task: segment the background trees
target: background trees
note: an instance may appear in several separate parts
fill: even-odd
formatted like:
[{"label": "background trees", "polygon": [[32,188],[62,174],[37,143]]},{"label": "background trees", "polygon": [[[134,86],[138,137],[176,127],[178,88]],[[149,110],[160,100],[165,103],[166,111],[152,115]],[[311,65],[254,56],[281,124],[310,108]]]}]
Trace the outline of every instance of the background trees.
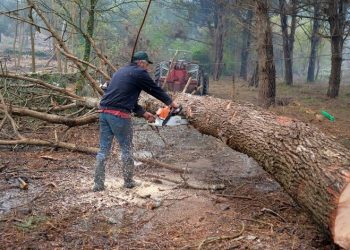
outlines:
[{"label": "background trees", "polygon": [[[156,61],[171,59],[173,53],[168,49],[185,49],[193,52],[193,59],[199,62],[211,76],[214,81],[229,75],[238,75],[245,80],[252,77],[257,66],[259,46],[257,27],[255,5],[256,1],[244,1],[222,0],[218,1],[198,0],[191,1],[183,0],[169,0],[153,2],[137,48],[148,50]],[[338,96],[341,80],[343,59],[347,54],[342,52],[347,43],[348,28],[347,15],[348,5],[344,0],[332,1],[297,0],[281,0],[277,1],[267,1],[267,12],[272,34],[273,61],[278,63],[275,71],[277,79],[289,85],[306,81],[314,82],[316,77],[328,78],[329,87],[327,95],[332,98]],[[104,70],[113,71],[116,66],[128,62],[137,31],[145,9],[145,1],[77,0],[68,2],[60,0],[43,1],[38,0],[34,3],[43,11],[44,15],[72,54],[79,59]],[[1,3],[0,37],[4,37],[0,44],[3,56],[10,55],[16,58],[15,70],[21,70],[22,64],[21,57],[32,54],[31,71],[36,71],[35,58],[40,59],[39,55],[47,57],[45,67],[53,63],[59,72],[76,71],[74,63],[57,47],[58,43],[35,12],[30,16],[31,11],[26,0],[6,1]],[[96,78],[102,78],[97,73]]]},{"label": "background trees", "polygon": [[[7,126],[0,143],[8,145],[28,144],[67,148],[85,152],[89,149],[72,144],[66,144],[54,130],[54,139],[29,139],[24,124],[19,131],[17,122],[12,116],[28,116],[51,123],[63,124],[68,127],[84,125],[94,122],[98,119],[96,108],[98,99],[103,93],[99,85],[110,78],[112,73],[121,65],[129,62],[136,35],[146,7],[146,1],[108,0],[71,1],[55,0],[18,0],[1,3],[1,17],[8,22],[1,28],[2,36],[0,50],[2,54],[0,76],[0,109],[1,117],[0,128]],[[251,76],[258,80],[252,85],[259,87],[258,101],[261,106],[267,108],[275,104],[277,90],[285,84],[290,92],[294,89],[287,85],[299,85],[307,79],[311,83],[319,74],[329,78],[328,96],[333,99],[339,94],[342,70],[346,52],[348,31],[347,2],[342,0],[332,1],[301,1],[288,0],[270,1],[266,0],[246,1],[220,0],[216,1],[200,0],[168,0],[166,1],[154,1],[136,49],[147,50],[155,61],[168,60],[174,55],[169,49],[183,49],[193,52],[193,59],[200,63],[215,81],[230,75],[230,90],[226,86],[225,93],[235,88],[235,76],[239,75],[244,80]],[[274,118],[272,122],[284,126],[295,122],[287,119]],[[233,105],[231,101],[223,101],[221,110],[228,110]],[[236,113],[231,113],[227,126],[236,121]],[[215,104],[212,111],[216,114]],[[7,63],[10,59],[15,63]],[[234,99],[234,94],[229,98]]]}]

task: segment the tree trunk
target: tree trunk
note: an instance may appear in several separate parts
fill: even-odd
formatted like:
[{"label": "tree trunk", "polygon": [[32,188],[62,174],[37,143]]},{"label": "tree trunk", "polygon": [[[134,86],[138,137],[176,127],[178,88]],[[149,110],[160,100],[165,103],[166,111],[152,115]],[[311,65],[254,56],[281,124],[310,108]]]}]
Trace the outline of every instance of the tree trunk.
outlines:
[{"label": "tree trunk", "polygon": [[252,25],[253,10],[249,9],[247,12],[247,16],[244,22],[246,26],[244,28],[242,32],[242,45],[241,56],[241,60],[240,77],[245,80],[247,80],[247,76],[248,72],[247,68],[248,64],[249,52],[251,41],[251,31]]},{"label": "tree trunk", "polygon": [[[90,0],[89,17],[88,16],[87,29],[87,34],[93,39],[95,20],[95,8],[98,1],[99,0]],[[87,62],[89,62],[90,58],[91,48],[91,44],[89,40],[85,38],[85,47],[83,60]]]},{"label": "tree trunk", "polygon": [[217,28],[215,29],[214,54],[215,52],[214,59],[213,79],[213,80],[218,81],[220,78],[222,73],[223,67],[223,58],[224,38],[224,16],[221,14],[219,14]]},{"label": "tree trunk", "polygon": [[[35,73],[36,71],[35,53],[35,33],[34,29],[32,25],[30,25],[30,30],[31,46],[32,68],[32,72]],[[33,9],[31,8],[29,12],[29,19],[34,23],[32,14],[33,13]]]},{"label": "tree trunk", "polygon": [[62,63],[60,50],[57,47],[58,43],[54,37],[53,40],[52,40],[55,53],[55,55],[57,63],[57,71],[60,73],[62,73]]},{"label": "tree trunk", "polygon": [[317,61],[317,68],[316,73],[315,80],[318,80],[320,68],[320,58],[318,55],[316,59]]},{"label": "tree trunk", "polygon": [[256,2],[256,21],[257,35],[259,66],[259,94],[258,99],[261,106],[266,108],[275,103],[276,84],[275,81],[276,74],[275,69],[273,51],[272,34],[268,12],[268,5],[266,0],[260,0]]},{"label": "tree trunk", "polygon": [[[52,44],[55,56],[55,57],[57,64],[57,72],[62,73],[62,67],[61,54],[58,48],[57,49],[57,45],[59,45],[58,41],[53,36],[52,39]],[[55,16],[52,11],[50,18],[50,23],[52,27],[56,27],[56,21]],[[53,10],[56,6],[55,5],[55,1],[53,0],[51,0],[51,7]],[[31,1],[27,0],[28,2],[29,4],[30,2]]]},{"label": "tree trunk", "polygon": [[31,45],[31,51],[32,67],[32,72],[35,73],[36,71],[35,53],[35,32],[33,27],[31,25],[30,29]]},{"label": "tree trunk", "polygon": [[319,15],[319,6],[317,2],[315,0],[314,7],[314,15],[312,33],[310,41],[311,41],[311,48],[309,60],[307,78],[307,82],[314,82],[315,80],[315,71],[317,56],[317,52],[320,40],[318,33],[319,31],[320,23],[318,19],[317,19]]},{"label": "tree trunk", "polygon": [[285,75],[285,81],[287,85],[293,85],[293,56],[294,42],[294,38],[296,26],[296,1],[294,0],[292,2],[292,8],[293,10],[291,23],[290,34],[288,34],[288,23],[287,6],[286,0],[279,0],[280,10],[281,27],[282,31],[283,46],[284,56],[285,72],[284,77]]},{"label": "tree trunk", "polygon": [[337,0],[335,1],[330,1],[328,10],[329,12],[329,16],[328,21],[330,25],[331,45],[331,50],[332,54],[331,59],[331,71],[329,81],[329,85],[328,89],[327,96],[333,98],[337,97],[339,94],[339,90],[341,79],[342,70],[341,72],[342,60],[343,42],[344,42],[343,38],[345,25],[346,15],[346,11],[344,7],[344,0]]},{"label": "tree trunk", "polygon": [[19,49],[17,55],[17,67],[21,67],[21,61],[23,49],[24,39],[25,34],[24,27],[24,23],[22,23],[24,22],[20,23],[19,28]]},{"label": "tree trunk", "polygon": [[259,85],[259,65],[257,61],[256,63],[256,67],[255,65],[254,71],[249,82],[249,86],[253,87],[253,86],[257,88]]},{"label": "tree trunk", "polygon": [[[185,94],[176,94],[176,102],[183,104],[183,109],[191,125],[201,132],[219,138],[231,148],[252,157],[269,173],[276,179],[290,196],[302,207],[311,214],[312,218],[324,229],[327,234],[332,234],[336,243],[345,248],[350,248],[350,222],[349,218],[350,210],[350,151],[323,133],[316,127],[287,117],[277,116],[269,112],[256,108],[251,105],[234,102],[211,97],[201,97]],[[152,98],[141,99],[140,103],[154,111],[161,105]]]},{"label": "tree trunk", "polygon": [[[17,19],[15,27],[15,31],[13,43],[13,53],[14,57],[15,57],[17,53],[16,52],[16,45],[18,34],[19,21]],[[14,61],[15,66],[15,70],[17,74],[17,62],[16,57]],[[19,6],[19,0],[16,0],[16,7],[18,10]]]}]

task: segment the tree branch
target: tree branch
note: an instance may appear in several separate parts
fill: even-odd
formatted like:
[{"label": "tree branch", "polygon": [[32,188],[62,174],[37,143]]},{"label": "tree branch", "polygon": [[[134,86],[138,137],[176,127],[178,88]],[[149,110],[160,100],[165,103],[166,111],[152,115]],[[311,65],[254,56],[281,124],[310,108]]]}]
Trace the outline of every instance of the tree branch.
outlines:
[{"label": "tree branch", "polygon": [[[42,120],[46,121],[51,123],[62,124],[72,127],[75,126],[79,126],[92,123],[98,121],[98,114],[94,114],[83,117],[73,118],[66,117],[58,115],[44,113],[32,110],[27,108],[11,107],[11,112],[16,115],[23,116],[28,116]],[[8,107],[4,104],[0,104],[0,108],[5,109]]]}]

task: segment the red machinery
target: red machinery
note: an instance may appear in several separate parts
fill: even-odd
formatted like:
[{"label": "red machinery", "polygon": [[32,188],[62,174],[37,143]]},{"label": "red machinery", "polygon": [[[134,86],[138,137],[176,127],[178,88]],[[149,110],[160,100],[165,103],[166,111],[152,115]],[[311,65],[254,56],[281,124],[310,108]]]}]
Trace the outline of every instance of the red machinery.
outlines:
[{"label": "red machinery", "polygon": [[188,81],[191,76],[191,81],[188,86],[186,90],[187,93],[194,93],[202,95],[207,95],[208,93],[209,82],[208,77],[204,73],[200,66],[187,60],[174,60],[172,64],[171,61],[163,61],[157,64],[155,71],[155,82],[160,86],[169,91],[178,92],[182,92],[188,82]]}]

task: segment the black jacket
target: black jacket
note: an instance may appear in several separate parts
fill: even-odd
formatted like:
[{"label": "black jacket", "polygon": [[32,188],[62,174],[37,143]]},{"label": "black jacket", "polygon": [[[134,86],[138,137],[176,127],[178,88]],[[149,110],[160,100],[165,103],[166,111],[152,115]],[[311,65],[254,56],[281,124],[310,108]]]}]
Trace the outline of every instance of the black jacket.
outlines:
[{"label": "black jacket", "polygon": [[137,104],[140,93],[142,90],[163,102],[164,104],[169,105],[172,103],[172,99],[170,97],[165,91],[155,84],[149,75],[147,71],[139,67],[134,63],[133,63],[121,68],[116,72],[114,74],[100,102],[100,109],[109,109],[118,110],[129,113],[133,112],[140,116],[141,116],[146,112],[141,106]]}]

